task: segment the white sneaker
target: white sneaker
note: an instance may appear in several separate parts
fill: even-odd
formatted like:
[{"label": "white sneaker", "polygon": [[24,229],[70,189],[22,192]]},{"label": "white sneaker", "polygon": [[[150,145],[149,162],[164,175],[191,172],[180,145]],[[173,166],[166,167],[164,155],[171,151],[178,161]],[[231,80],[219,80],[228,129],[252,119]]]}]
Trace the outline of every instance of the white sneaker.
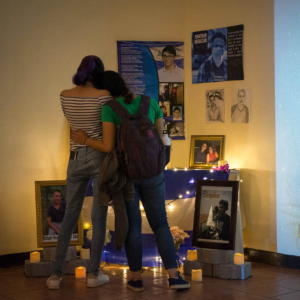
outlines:
[{"label": "white sneaker", "polygon": [[101,272],[100,270],[98,276],[96,276],[93,274],[88,274],[87,279],[87,287],[96,287],[105,284],[109,282],[109,277]]},{"label": "white sneaker", "polygon": [[47,279],[46,284],[47,285],[49,289],[59,289],[61,280],[62,280],[62,277],[58,277],[57,275],[52,275]]}]

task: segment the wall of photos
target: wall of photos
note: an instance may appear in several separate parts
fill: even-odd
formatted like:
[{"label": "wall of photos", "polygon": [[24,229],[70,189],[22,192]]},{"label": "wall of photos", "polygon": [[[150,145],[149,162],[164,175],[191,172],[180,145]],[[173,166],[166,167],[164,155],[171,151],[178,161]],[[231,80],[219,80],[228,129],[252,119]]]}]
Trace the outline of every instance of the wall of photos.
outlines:
[{"label": "wall of photos", "polygon": [[[94,1],[54,0],[50,2],[33,0],[28,3],[17,1],[7,1],[0,11],[2,54],[0,79],[2,144],[0,150],[1,169],[0,180],[1,184],[0,219],[1,236],[0,255],[36,250],[36,221],[34,181],[65,180],[69,151],[69,129],[60,107],[59,92],[72,87],[71,78],[83,56],[90,54],[98,55],[103,59],[106,69],[117,70],[117,41],[123,40],[154,41],[183,41],[185,50],[184,65],[184,93],[185,141],[172,141],[171,167],[189,167],[190,135],[225,135],[225,158],[232,167],[241,168],[243,182],[241,186],[248,226],[244,231],[245,246],[258,249],[276,251],[275,150],[274,75],[274,17],[272,0],[261,1],[217,0],[207,1],[189,0],[160,1],[117,0],[117,4],[112,5],[110,0]],[[191,71],[191,33],[212,28],[220,28],[244,24],[244,80],[213,83],[192,84]],[[231,124],[231,95],[238,89],[252,90],[250,124]],[[225,103],[225,123],[206,123],[207,91],[224,91]]]}]

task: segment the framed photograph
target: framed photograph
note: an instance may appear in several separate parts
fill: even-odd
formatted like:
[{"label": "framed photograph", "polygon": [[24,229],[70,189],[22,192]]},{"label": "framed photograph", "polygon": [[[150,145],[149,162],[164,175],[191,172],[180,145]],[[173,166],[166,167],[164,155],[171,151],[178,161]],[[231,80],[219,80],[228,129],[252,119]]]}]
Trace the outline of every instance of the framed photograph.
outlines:
[{"label": "framed photograph", "polygon": [[198,180],[196,188],[195,213],[194,218],[193,234],[192,245],[196,247],[205,248],[231,250],[235,250],[236,222],[239,181],[218,181]]},{"label": "framed photograph", "polygon": [[[61,224],[64,218],[66,207],[67,183],[66,181],[35,181],[36,205],[37,234],[37,241],[38,247],[52,247],[57,245],[58,232],[59,232]],[[83,245],[83,234],[82,219],[80,215],[78,223],[74,230],[71,238],[70,245]]]},{"label": "framed photograph", "polygon": [[210,169],[214,166],[218,165],[218,160],[224,160],[225,136],[221,135],[222,136],[214,136],[206,135],[198,136],[192,135],[191,137],[190,158],[190,162],[189,167],[192,168],[206,169]]}]

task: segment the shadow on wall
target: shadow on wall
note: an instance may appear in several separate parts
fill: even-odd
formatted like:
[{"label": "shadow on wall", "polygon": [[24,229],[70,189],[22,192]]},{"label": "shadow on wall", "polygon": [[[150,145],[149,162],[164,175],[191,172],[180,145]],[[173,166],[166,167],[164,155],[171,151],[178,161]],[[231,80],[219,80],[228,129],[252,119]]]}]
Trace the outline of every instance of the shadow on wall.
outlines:
[{"label": "shadow on wall", "polygon": [[277,252],[276,225],[276,182],[275,171],[270,171],[246,169],[241,169],[240,178],[244,181],[240,183],[240,195],[246,218],[247,226],[243,232],[244,238],[244,247],[269,251]]}]

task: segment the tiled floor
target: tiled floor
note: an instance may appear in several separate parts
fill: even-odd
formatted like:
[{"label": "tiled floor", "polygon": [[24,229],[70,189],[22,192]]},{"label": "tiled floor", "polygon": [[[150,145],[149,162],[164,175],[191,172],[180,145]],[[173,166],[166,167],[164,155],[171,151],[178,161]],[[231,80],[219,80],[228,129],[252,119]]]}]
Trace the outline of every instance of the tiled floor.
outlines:
[{"label": "tiled floor", "polygon": [[[47,278],[26,278],[23,272],[24,268],[23,266],[6,269],[0,269],[0,300],[14,299],[15,300],[42,300],[46,299],[61,300],[70,300],[74,299],[91,300],[135,299],[164,300],[176,299],[193,300],[199,299],[204,300],[258,300],[262,299],[295,300],[300,300],[300,270],[296,270],[277,267],[264,264],[252,263],[252,277],[246,280],[225,280],[208,277],[204,277],[202,283],[192,282],[190,290],[178,291],[174,291],[168,290],[167,277],[166,272],[161,270],[154,271],[149,267],[143,274],[145,290],[142,292],[134,292],[127,289],[126,284],[129,273],[127,269],[116,266],[104,266],[104,272],[109,275],[110,279],[109,283],[100,287],[94,288],[87,288],[84,279],[75,279],[75,275],[64,275],[60,289],[55,291],[48,290],[45,284]],[[191,281],[190,276],[185,276],[186,280]]]}]

